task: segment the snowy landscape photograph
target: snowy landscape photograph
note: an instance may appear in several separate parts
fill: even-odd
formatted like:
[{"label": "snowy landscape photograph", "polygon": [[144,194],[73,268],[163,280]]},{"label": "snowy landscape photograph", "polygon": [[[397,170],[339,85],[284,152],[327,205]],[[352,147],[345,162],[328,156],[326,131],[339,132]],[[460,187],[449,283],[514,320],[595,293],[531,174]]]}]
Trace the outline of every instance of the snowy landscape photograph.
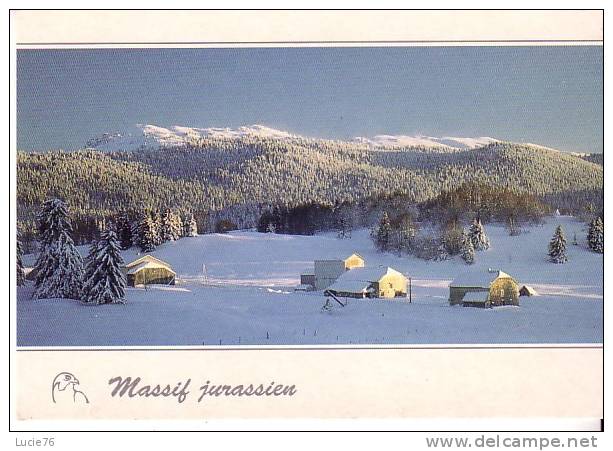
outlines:
[{"label": "snowy landscape photograph", "polygon": [[16,58],[17,140],[17,278],[16,329],[18,347],[111,346],[301,346],[594,344],[603,342],[604,197],[603,158],[603,48],[589,45],[549,46],[18,49]]}]

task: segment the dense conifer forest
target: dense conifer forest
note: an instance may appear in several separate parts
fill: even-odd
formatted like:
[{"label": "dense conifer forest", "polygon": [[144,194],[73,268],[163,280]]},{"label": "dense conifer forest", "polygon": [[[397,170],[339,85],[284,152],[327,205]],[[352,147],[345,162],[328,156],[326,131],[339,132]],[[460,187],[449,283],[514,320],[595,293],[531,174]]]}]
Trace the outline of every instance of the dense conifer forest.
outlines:
[{"label": "dense conifer forest", "polygon": [[[71,152],[17,152],[17,198],[19,227],[26,253],[36,232],[34,215],[46,198],[55,197],[62,199],[70,206],[73,218],[74,239],[77,244],[91,241],[104,224],[120,211],[135,218],[145,211],[163,211],[168,208],[180,216],[193,215],[200,233],[257,226],[266,227],[274,221],[261,221],[262,215],[287,215],[290,211],[295,217],[280,224],[280,229],[300,229],[299,233],[311,233],[320,227],[312,216],[327,217],[325,226],[343,229],[343,221],[368,225],[376,221],[386,202],[420,208],[421,218],[436,221],[447,220],[449,210],[459,206],[436,197],[443,193],[456,193],[454,199],[461,199],[460,186],[479,186],[479,196],[491,194],[489,201],[526,213],[552,208],[567,213],[582,214],[588,205],[591,214],[602,210],[603,171],[601,158],[588,158],[530,145],[497,142],[478,149],[466,150],[443,148],[373,148],[361,143],[302,138],[282,139],[248,136],[235,139],[200,138],[182,146],[104,152],[88,149]],[[510,213],[503,218],[484,218],[509,221]],[[511,208],[521,202],[521,208]]]}]

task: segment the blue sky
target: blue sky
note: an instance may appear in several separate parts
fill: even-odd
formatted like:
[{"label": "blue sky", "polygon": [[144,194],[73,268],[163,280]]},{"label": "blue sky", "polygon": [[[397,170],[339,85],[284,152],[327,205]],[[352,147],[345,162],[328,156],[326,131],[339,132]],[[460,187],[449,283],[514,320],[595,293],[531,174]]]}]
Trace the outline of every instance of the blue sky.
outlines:
[{"label": "blue sky", "polygon": [[17,147],[22,150],[75,149],[101,133],[128,131],[138,122],[164,126],[223,127],[260,124],[304,135],[340,139],[381,134],[396,134],[463,137],[488,136],[506,140],[535,143],[570,151],[602,152],[602,80],[603,60],[602,47],[455,47],[184,49],[125,49],[17,50]]}]

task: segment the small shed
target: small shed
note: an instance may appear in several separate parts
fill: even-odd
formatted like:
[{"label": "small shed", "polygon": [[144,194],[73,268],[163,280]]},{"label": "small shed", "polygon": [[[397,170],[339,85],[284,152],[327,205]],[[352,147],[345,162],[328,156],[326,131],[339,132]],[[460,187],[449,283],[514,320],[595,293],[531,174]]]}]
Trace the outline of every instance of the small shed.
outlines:
[{"label": "small shed", "polygon": [[389,267],[383,266],[374,268],[359,267],[346,272],[339,277],[326,291],[331,293],[337,296],[358,298],[373,297],[389,298],[400,297],[406,297],[407,291],[408,279],[401,273]]},{"label": "small shed", "polygon": [[302,273],[300,277],[300,284],[303,285],[310,285],[313,289],[315,286],[315,275],[312,273]]},{"label": "small shed", "polygon": [[126,276],[128,286],[147,285],[151,284],[174,285],[175,283],[176,273],[169,264],[157,258],[150,255],[146,255],[129,263],[121,268]]},{"label": "small shed", "polygon": [[527,285],[523,285],[520,289],[519,291],[519,295],[522,296],[538,296],[538,294],[536,290],[532,287]]},{"label": "small shed", "polygon": [[295,291],[313,291],[315,288],[315,274],[308,272],[300,274],[300,283],[295,289]]},{"label": "small shed", "polygon": [[[458,277],[449,285],[450,289],[449,302],[452,305],[463,304],[465,297],[467,293],[479,293],[479,296],[483,296],[492,306],[505,305],[519,305],[519,285],[510,275],[502,271],[489,269],[488,271],[475,271],[464,274]],[[478,299],[477,295],[471,295],[468,299]]]}]

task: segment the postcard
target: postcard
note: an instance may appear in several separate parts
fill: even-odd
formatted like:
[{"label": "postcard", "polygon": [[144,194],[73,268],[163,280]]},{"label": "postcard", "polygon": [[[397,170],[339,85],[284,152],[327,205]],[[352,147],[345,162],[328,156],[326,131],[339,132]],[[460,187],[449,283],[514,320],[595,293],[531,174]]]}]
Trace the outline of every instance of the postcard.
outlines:
[{"label": "postcard", "polygon": [[70,420],[218,420],[376,419],[401,420],[403,429],[452,430],[495,420],[497,429],[539,429],[548,420],[554,429],[601,430],[603,413],[604,236],[603,11],[13,11],[11,15],[13,126],[10,164],[14,172],[12,232],[11,343],[13,428],[26,431],[45,421],[60,420],[60,428],[82,428]]}]

